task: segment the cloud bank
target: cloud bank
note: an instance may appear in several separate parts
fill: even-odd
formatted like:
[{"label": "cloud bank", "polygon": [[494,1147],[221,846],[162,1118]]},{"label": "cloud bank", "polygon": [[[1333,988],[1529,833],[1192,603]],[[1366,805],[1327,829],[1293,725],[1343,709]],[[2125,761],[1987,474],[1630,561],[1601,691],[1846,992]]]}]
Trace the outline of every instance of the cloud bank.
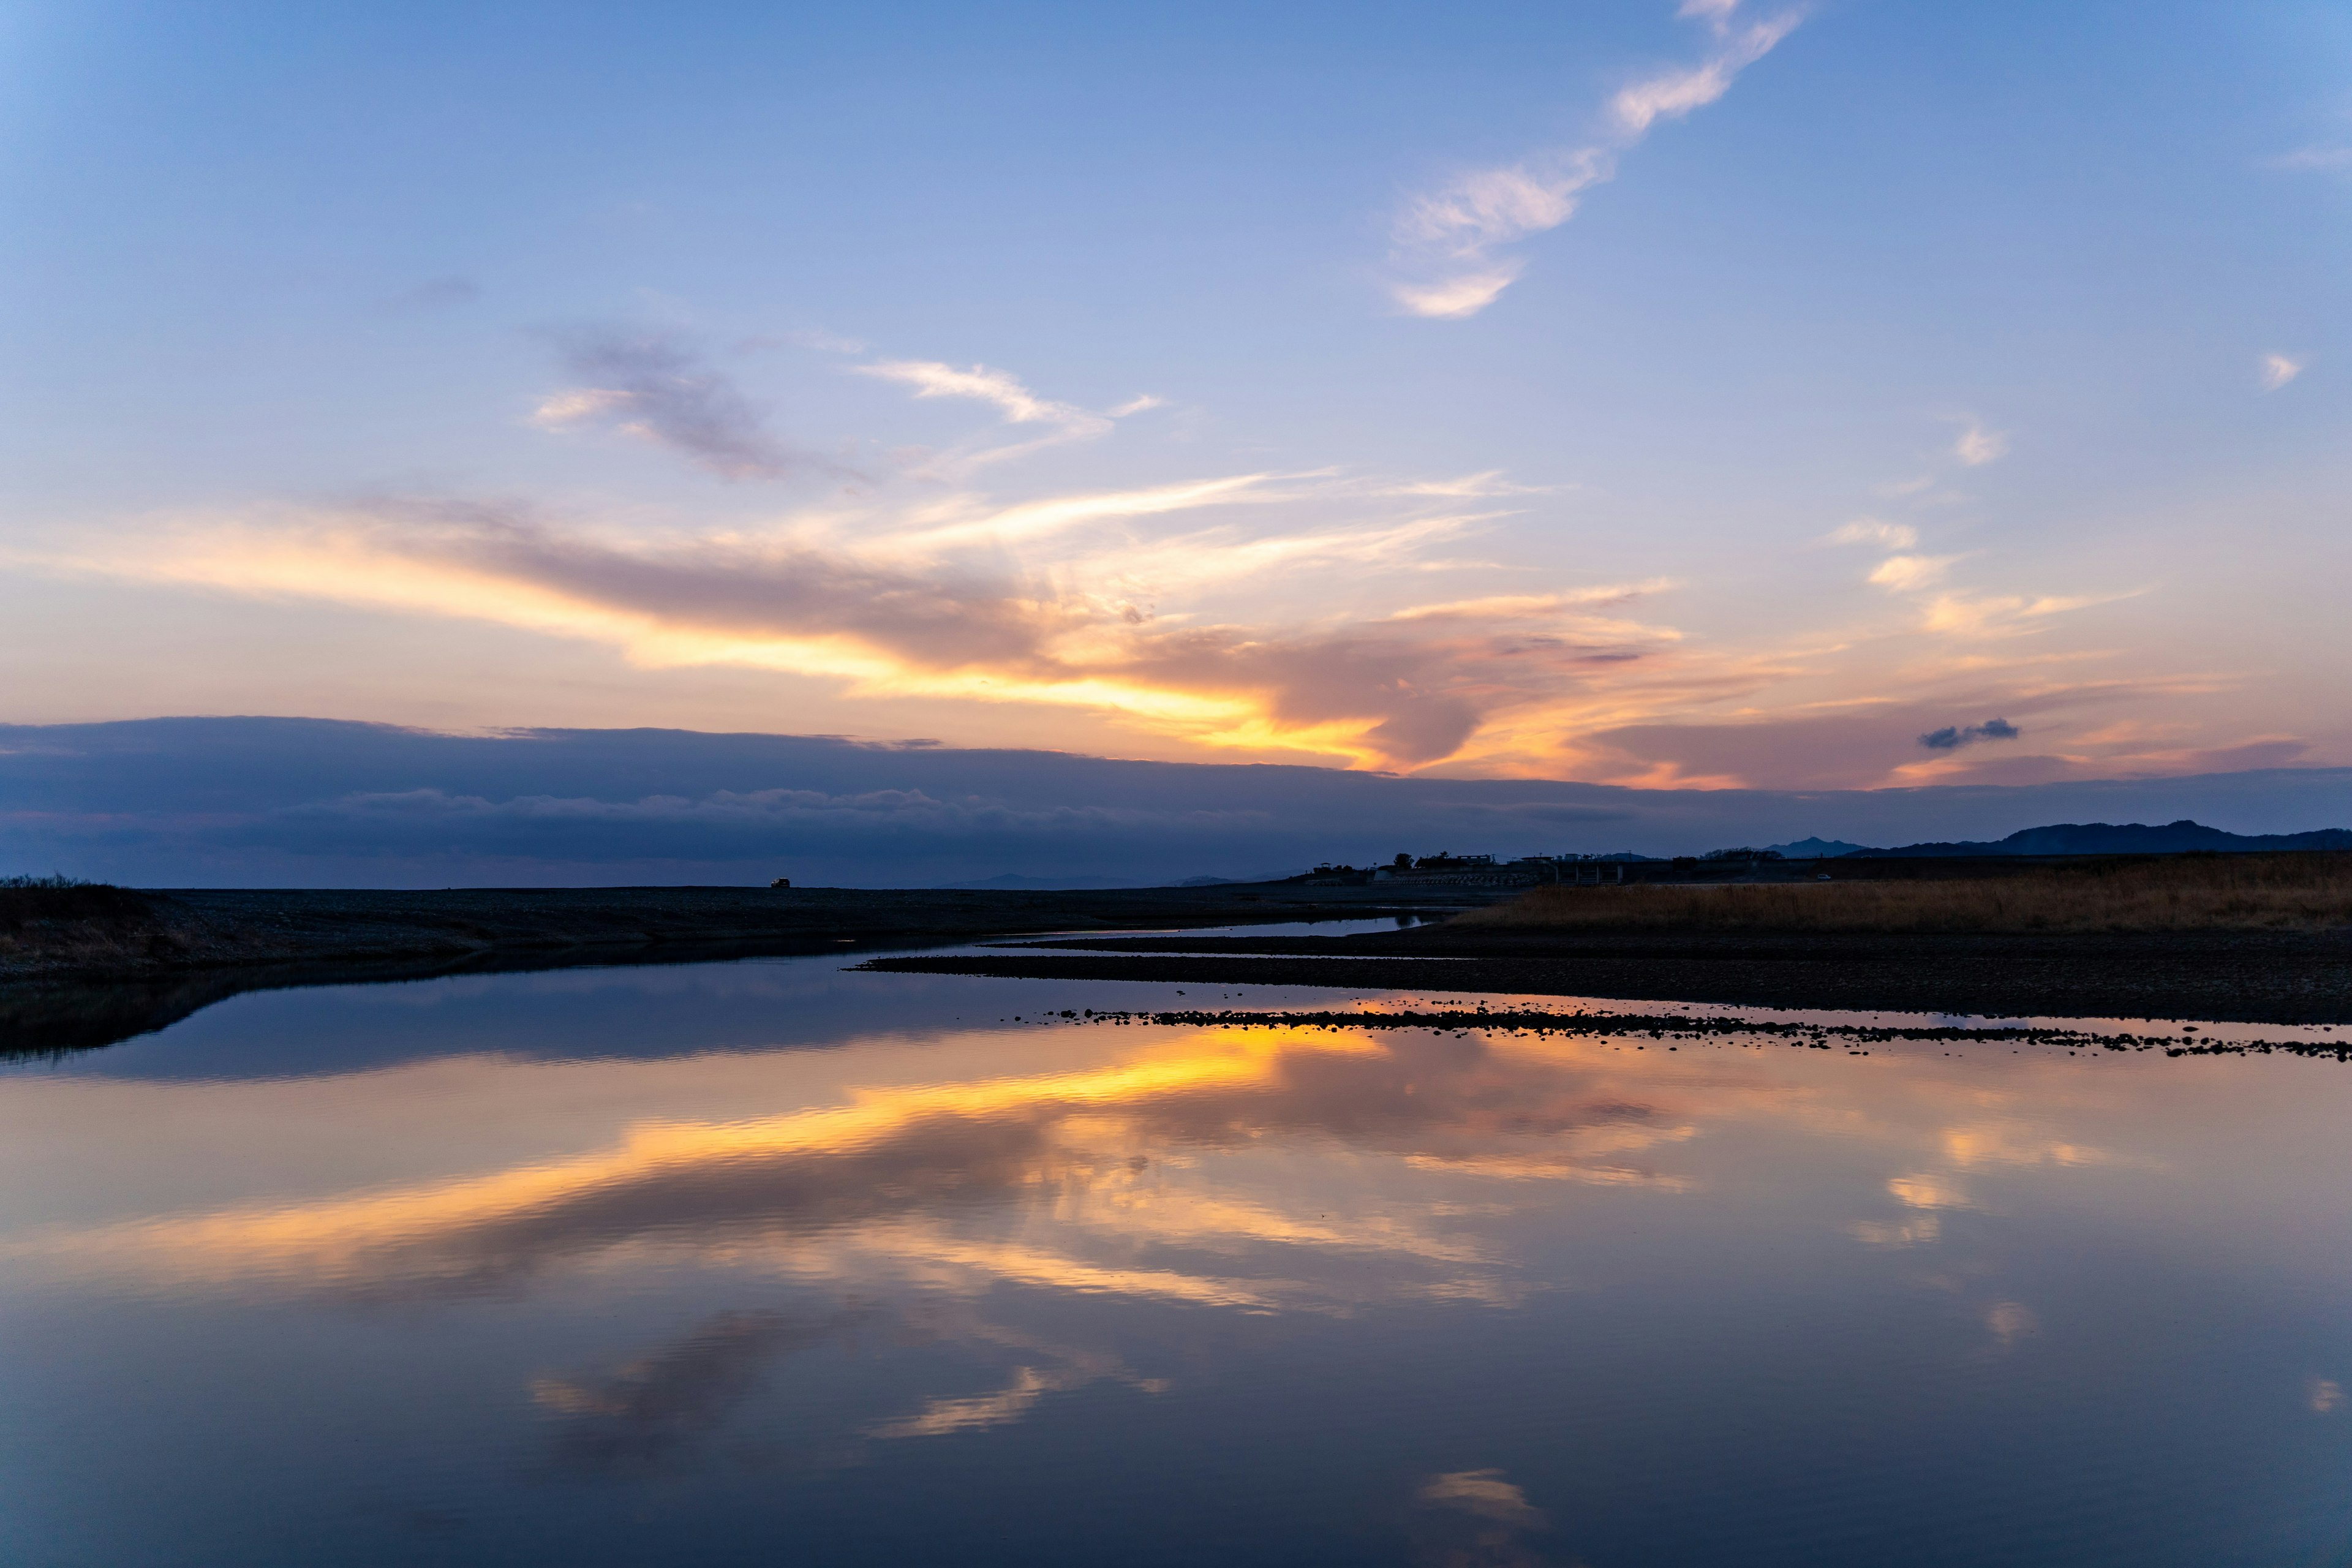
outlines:
[{"label": "cloud bank", "polygon": [[2275,770],[2148,780],[1860,791],[1656,791],[1539,780],[1437,780],[1305,767],[1118,762],[1066,753],[874,745],[833,738],[655,731],[532,731],[466,737],[342,721],[268,719],[185,719],[0,730],[0,870],[59,871],[151,886],[474,886],[761,883],[779,874],[813,886],[929,886],[1015,874],[1153,885],[1197,875],[1247,876],[1444,848],[1516,854],[1629,850],[1663,855],[1820,836],[1869,843],[1993,837],[2053,821],[2195,819],[2242,833],[2352,825],[2352,769]]},{"label": "cloud bank", "polygon": [[[1241,475],[1136,490],[1072,494],[1002,508],[968,496],[921,507],[833,512],[764,530],[629,535],[559,522],[520,506],[423,499],[268,516],[187,520],[127,553],[116,549],[81,562],[86,570],[492,622],[613,645],[645,667],[725,664],[843,679],[856,695],[937,697],[1093,709],[1207,746],[1275,747],[1397,767],[1454,756],[1481,729],[1587,695],[1670,653],[1677,634],[1627,618],[1627,608],[1663,584],[1615,585],[1479,600],[1475,616],[1438,605],[1367,608],[1298,619],[1294,598],[1274,626],[1234,612],[1275,574],[1345,568],[1361,595],[1383,573],[1410,582],[1432,565],[1428,552],[1477,524],[1443,497],[1382,499],[1378,521],[1252,532],[1191,514],[1277,500],[1364,511],[1363,486]],[[982,377],[985,395],[1024,407],[1006,385]]]}]

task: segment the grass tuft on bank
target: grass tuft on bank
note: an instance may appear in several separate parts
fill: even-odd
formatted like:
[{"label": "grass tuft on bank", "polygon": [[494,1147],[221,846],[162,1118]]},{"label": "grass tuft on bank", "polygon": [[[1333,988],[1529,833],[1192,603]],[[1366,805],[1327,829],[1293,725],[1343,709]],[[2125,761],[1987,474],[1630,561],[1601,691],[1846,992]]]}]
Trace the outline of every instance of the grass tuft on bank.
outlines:
[{"label": "grass tuft on bank", "polygon": [[1512,902],[1457,915],[1452,926],[1519,929],[1903,932],[2031,932],[2317,929],[2352,926],[2352,853],[2320,852],[2270,855],[2189,855],[2023,870],[2010,876],[1944,880],[1864,880],[1717,886],[1550,887],[1536,889]]}]

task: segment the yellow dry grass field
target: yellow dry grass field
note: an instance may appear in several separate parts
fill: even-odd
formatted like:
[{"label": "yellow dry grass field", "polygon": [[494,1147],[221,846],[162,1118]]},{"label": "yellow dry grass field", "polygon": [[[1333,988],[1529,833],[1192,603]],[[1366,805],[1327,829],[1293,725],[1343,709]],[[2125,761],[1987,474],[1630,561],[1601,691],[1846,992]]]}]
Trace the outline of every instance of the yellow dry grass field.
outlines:
[{"label": "yellow dry grass field", "polygon": [[2186,856],[2023,871],[2011,876],[1944,880],[1840,881],[1699,887],[1664,885],[1536,888],[1514,902],[1458,915],[1453,925],[1507,928],[1739,930],[1798,931],[1974,932],[2150,931],[2242,929],[2315,929],[2352,925],[2352,854]]}]

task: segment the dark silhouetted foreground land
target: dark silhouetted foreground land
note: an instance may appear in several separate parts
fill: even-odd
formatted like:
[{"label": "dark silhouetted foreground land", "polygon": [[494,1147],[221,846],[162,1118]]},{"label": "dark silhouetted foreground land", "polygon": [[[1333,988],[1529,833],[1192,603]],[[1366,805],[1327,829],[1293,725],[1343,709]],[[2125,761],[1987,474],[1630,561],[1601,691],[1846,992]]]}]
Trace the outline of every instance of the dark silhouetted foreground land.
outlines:
[{"label": "dark silhouetted foreground land", "polygon": [[1456,889],[1414,892],[1267,885],[1085,891],[684,888],[404,890],[138,890],[100,886],[0,887],[0,979],[147,976],[168,971],[262,964],[467,959],[522,955],[603,962],[701,956],[704,949],[812,952],[840,944],[938,941],[1065,930],[1182,927],[1351,916],[1395,909],[1454,910],[1479,900]]},{"label": "dark silhouetted foreground land", "polygon": [[1361,916],[1402,909],[1450,912],[1480,898],[1459,889],[1419,891],[1269,885],[1091,891],[782,889],[731,888],[397,890],[141,890],[101,886],[0,885],[0,1050],[92,1046],[156,1028],[226,996],[252,989],[594,964],[653,963],[940,943],[992,936],[1087,930],[1133,931]]},{"label": "dark silhouetted foreground land", "polygon": [[1520,930],[1909,932],[2047,932],[2310,930],[2352,927],[2352,853],[2176,856],[2032,864],[2005,875],[1906,879],[1793,880],[1756,885],[1538,888],[1515,900],[1467,913],[1455,925]]},{"label": "dark silhouetted foreground land", "polygon": [[1328,938],[1103,938],[1055,943],[1061,950],[877,960],[874,969],[1079,979],[1130,979],[1206,985],[1319,985],[1453,995],[1488,993],[2000,1016],[2154,1017],[2299,1023],[2352,1022],[2352,856],[2315,854],[2023,866],[2003,876],[1714,887],[1666,886],[1541,889],[1435,927]]}]

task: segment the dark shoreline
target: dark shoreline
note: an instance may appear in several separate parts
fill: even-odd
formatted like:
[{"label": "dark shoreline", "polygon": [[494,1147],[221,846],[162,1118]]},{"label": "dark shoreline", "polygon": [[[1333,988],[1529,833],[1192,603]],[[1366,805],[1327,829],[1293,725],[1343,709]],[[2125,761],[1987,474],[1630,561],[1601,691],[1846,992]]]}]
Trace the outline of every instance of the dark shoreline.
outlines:
[{"label": "dark shoreline", "polygon": [[881,957],[860,967],[877,971],[1229,986],[1320,986],[1446,995],[1520,994],[1740,1005],[1792,1009],[1936,1013],[1999,1017],[2105,1017],[2288,1024],[2352,1024],[2352,931],[2210,931],[2026,935],[1610,931],[1538,931],[1437,925],[1411,931],[1323,938],[1078,939],[982,954]]},{"label": "dark shoreline", "polygon": [[652,950],[723,944],[776,952],[821,951],[833,944],[959,940],[1090,929],[1131,931],[1374,916],[1401,910],[1441,914],[1491,901],[1498,895],[1470,890],[1309,887],[1279,883],[1114,890],[1032,891],[678,887],[425,890],[40,889],[0,894],[47,903],[0,929],[0,980],[147,977],[168,972],[261,964],[470,958],[529,952]]},{"label": "dark shoreline", "polygon": [[1412,913],[1432,919],[1496,897],[1459,889],[1425,890],[1248,884],[1200,888],[1064,891],[700,888],[404,890],[58,889],[11,894],[28,909],[0,923],[0,1055],[87,1049],[162,1028],[214,1003],[245,992],[309,985],[403,982],[460,974],[803,955],[1063,931],[1160,930]]},{"label": "dark shoreline", "polygon": [[1402,915],[1433,921],[1510,891],[1275,884],[1105,891],[980,891],[677,888],[413,891],[72,889],[59,908],[0,932],[0,1056],[86,1049],[155,1030],[241,992],[312,985],[403,982],[466,974],[919,948],[1055,933],[1055,938],[963,954],[894,952],[860,966],[877,972],[1234,986],[1315,986],[1421,994],[1561,995],[1825,1010],[2352,1025],[2352,931],[2204,931],[2023,935],[1557,930],[1440,924],[1338,936],[1171,936],[1192,928]]}]

